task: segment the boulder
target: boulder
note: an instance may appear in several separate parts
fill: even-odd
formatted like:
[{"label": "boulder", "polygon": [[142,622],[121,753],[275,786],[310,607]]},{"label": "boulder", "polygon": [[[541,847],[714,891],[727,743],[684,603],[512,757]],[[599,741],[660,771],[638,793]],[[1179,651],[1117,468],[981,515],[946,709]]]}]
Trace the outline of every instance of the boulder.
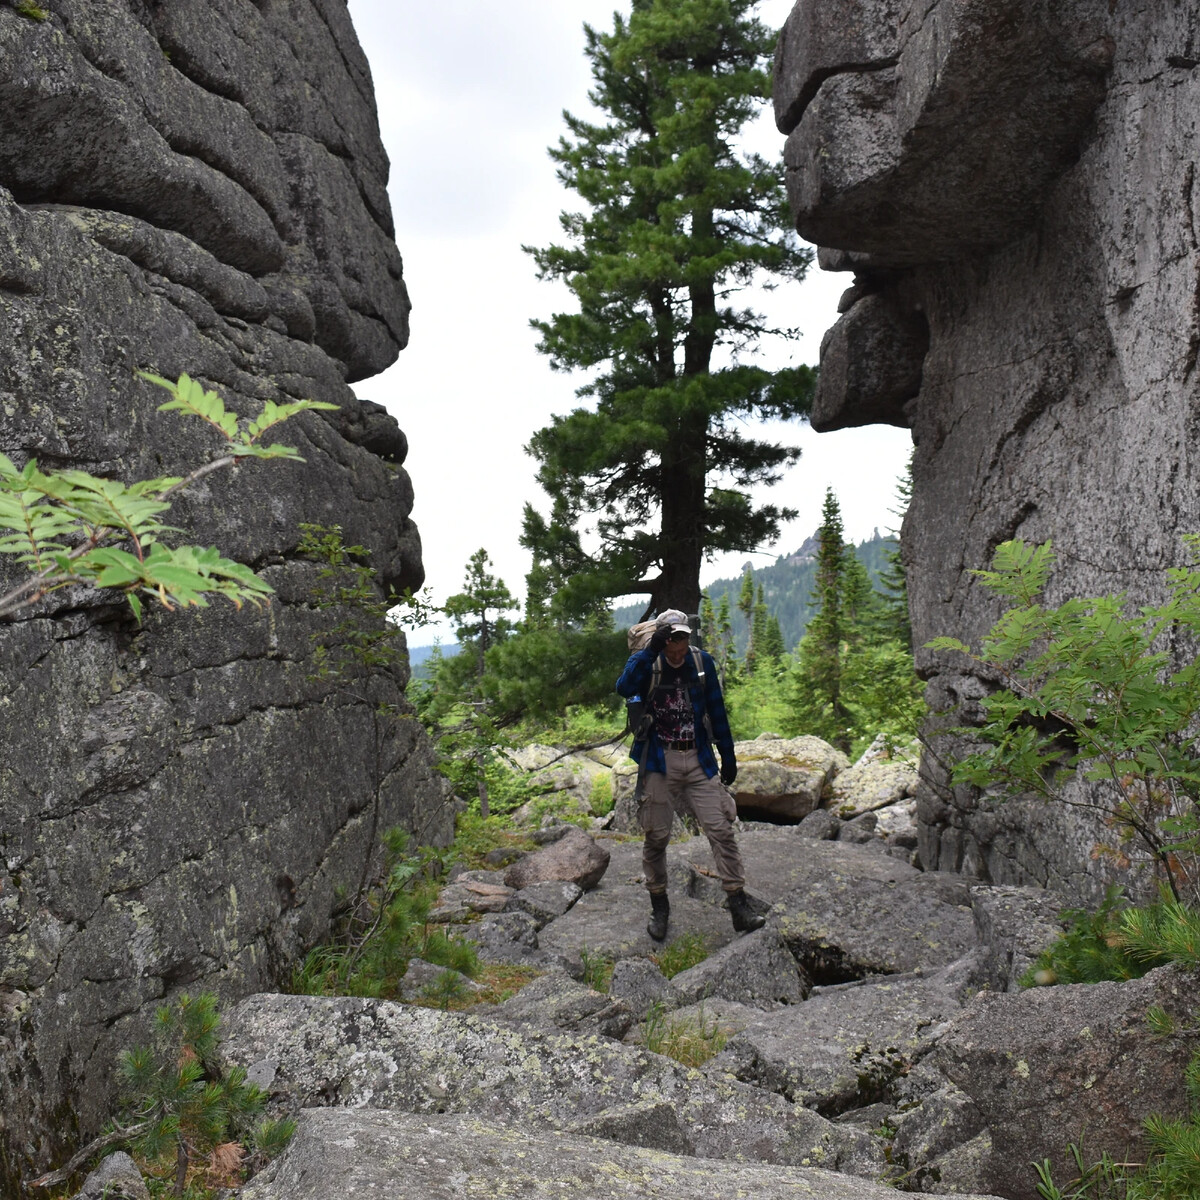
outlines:
[{"label": "boulder", "polygon": [[489,1019],[524,1023],[546,1030],[561,1030],[581,1034],[594,1033],[620,1041],[636,1021],[634,1013],[619,997],[598,992],[561,973],[550,973],[527,984],[513,997],[487,1011]]},{"label": "boulder", "polygon": [[836,814],[827,809],[815,809],[802,819],[797,826],[797,833],[801,836],[824,840],[836,840],[842,827],[842,821]]},{"label": "boulder", "polygon": [[539,929],[567,912],[578,900],[583,893],[577,884],[567,881],[550,880],[532,884],[512,893],[508,903],[508,910],[525,912],[532,917]]},{"label": "boulder", "polygon": [[737,743],[735,747],[739,769],[734,789],[740,813],[768,813],[777,818],[789,818],[798,821],[819,806],[829,794],[834,777],[849,766],[849,760],[844,754],[818,738],[805,736],[789,739],[763,735],[754,741]]},{"label": "boulder", "polygon": [[538,922],[526,912],[510,911],[496,914],[487,914],[476,924],[466,927],[464,935],[475,943],[480,957],[483,961],[527,965],[540,965],[549,961],[547,954],[539,949]]},{"label": "boulder", "polygon": [[657,965],[647,957],[631,957],[615,962],[609,988],[610,995],[622,1001],[634,1014],[637,1020],[643,1020],[652,1006],[657,1005],[666,1010],[679,1007],[682,998],[672,982],[665,977]]},{"label": "boulder", "polygon": [[104,1158],[96,1168],[89,1173],[74,1200],[150,1200],[150,1193],[139,1169],[130,1156],[123,1151],[117,1151]]},{"label": "boulder", "polygon": [[453,984],[462,994],[477,993],[483,989],[467,976],[458,971],[415,958],[410,961],[407,969],[399,984],[398,991],[399,998],[408,1002],[426,1001],[435,997],[447,976]]},{"label": "boulder", "polygon": [[[232,1195],[231,1200],[348,1200],[365,1195],[386,1195],[397,1200],[449,1200],[454,1195],[495,1195],[499,1180],[510,1194],[526,1200],[560,1200],[565,1194],[580,1200],[725,1200],[752,1195],[756,1200],[894,1200],[895,1190],[872,1180],[804,1167],[692,1158],[670,1150],[687,1146],[687,1130],[654,1102],[635,1102],[585,1123],[605,1138],[533,1127],[521,1120],[438,1113],[415,1114],[365,1109],[311,1109],[302,1113],[297,1131],[284,1155]],[[982,1196],[965,1196],[961,1200],[991,1200]]]},{"label": "boulder", "polygon": [[594,888],[608,869],[610,852],[581,830],[571,827],[554,842],[526,856],[506,869],[504,879],[509,887],[518,890],[546,881],[566,881],[574,884],[584,891]]},{"label": "boulder", "polygon": [[731,1079],[707,1078],[666,1058],[618,1043],[507,1025],[472,1016],[367,999],[264,995],[244,999],[229,1016],[222,1061],[249,1067],[268,1060],[275,1069],[270,1084],[271,1111],[295,1111],[312,1105],[383,1108],[398,1112],[468,1114],[472,1121],[503,1119],[519,1122],[527,1133],[566,1128],[610,1109],[645,1102],[666,1102],[675,1109],[680,1129],[702,1159],[734,1158],[783,1165],[816,1165],[873,1176],[883,1167],[882,1153],[871,1137],[833,1124],[770,1093]]},{"label": "boulder", "polygon": [[810,979],[819,985],[845,982],[875,974],[893,974],[948,965],[974,947],[975,937],[968,883],[956,876],[917,871],[905,863],[847,843],[805,840],[809,879],[776,902],[767,926],[775,927]]},{"label": "boulder", "polygon": [[863,813],[886,808],[914,795],[918,780],[918,770],[908,762],[877,758],[869,761],[857,763],[839,774],[833,783],[828,804],[831,810],[844,820],[849,820]]},{"label": "boulder", "polygon": [[[1037,1200],[1035,1172],[1013,1170],[1013,1164],[1049,1159],[1059,1180],[1075,1175],[1066,1144],[1083,1140],[1097,1154],[1105,1148],[1139,1162],[1145,1149],[1143,1119],[1156,1111],[1174,1117],[1190,1111],[1183,1078],[1192,1051],[1200,1044],[1194,1025],[1198,975],[1173,966],[1158,969],[1131,982],[1057,986],[1004,994],[981,991],[941,1038],[928,1060],[930,1067],[960,1090],[978,1111],[992,1148],[987,1175],[994,1191],[1013,1200]],[[1168,1038],[1153,1036],[1145,1022],[1148,1008],[1159,1005],[1188,1033]]]},{"label": "boulder", "polygon": [[671,983],[686,1004],[710,997],[718,997],[754,1006],[775,1007],[780,1004],[796,1004],[807,997],[810,985],[776,929],[764,928],[741,937],[718,950],[697,965],[674,976]]},{"label": "boulder", "polygon": [[895,1098],[895,1085],[928,1053],[948,1021],[962,1009],[953,980],[939,973],[928,976],[907,974],[814,990],[808,1001],[763,1014],[734,1037],[707,1069],[728,1071],[737,1077],[831,1116]]},{"label": "boulder", "polygon": [[1019,989],[1019,981],[1043,950],[1058,938],[1066,926],[1059,913],[1068,906],[1062,897],[1042,889],[1004,885],[976,885],[971,887],[971,902],[977,938],[986,951],[981,983],[993,991],[1014,992]]}]

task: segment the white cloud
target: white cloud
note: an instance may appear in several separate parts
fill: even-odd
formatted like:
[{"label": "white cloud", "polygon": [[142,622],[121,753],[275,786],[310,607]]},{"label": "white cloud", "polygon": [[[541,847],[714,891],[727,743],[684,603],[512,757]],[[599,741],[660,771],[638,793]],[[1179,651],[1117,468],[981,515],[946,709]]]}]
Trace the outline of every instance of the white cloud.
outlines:
[{"label": "white cloud", "polygon": [[[359,394],[386,404],[406,431],[428,582],[438,600],[459,589],[469,555],[483,545],[511,589],[520,592],[529,562],[518,541],[523,503],[543,501],[523,446],[535,430],[574,405],[577,380],[550,372],[527,322],[570,306],[564,287],[538,282],[521,243],[543,245],[559,238],[558,214],[577,202],[558,182],[545,149],[563,134],[562,109],[584,114],[590,80],[583,52],[582,22],[610,27],[613,0],[512,0],[504,5],[455,0],[429,5],[389,0],[350,0],[350,11],[372,67],[383,135],[393,167],[390,191],[406,281],[414,302],[411,343],[392,369],[356,387]],[[881,427],[817,436],[804,424],[769,428],[768,436],[803,447],[803,458],[769,497],[800,512],[777,546],[759,555],[728,555],[705,570],[705,580],[736,573],[747,557],[763,563],[799,545],[817,526],[826,486],[833,486],[841,501],[848,535],[858,540],[891,523],[894,483],[908,455],[908,432]],[[765,363],[816,362],[822,333],[836,320],[836,300],[850,279],[814,270],[808,279],[753,300],[780,323],[802,329],[801,341],[772,349]],[[783,145],[767,110],[748,134],[747,143],[762,154],[777,154]],[[767,24],[780,26],[791,8],[788,0],[763,0],[758,13]]]}]

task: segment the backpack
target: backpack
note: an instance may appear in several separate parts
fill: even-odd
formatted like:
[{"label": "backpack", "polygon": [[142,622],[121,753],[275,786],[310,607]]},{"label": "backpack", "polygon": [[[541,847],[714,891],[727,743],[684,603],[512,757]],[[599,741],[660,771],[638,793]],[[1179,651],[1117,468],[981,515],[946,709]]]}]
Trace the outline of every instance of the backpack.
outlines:
[{"label": "backpack", "polygon": [[[660,653],[655,659],[652,670],[651,685],[645,696],[633,696],[626,701],[627,720],[625,733],[632,733],[634,742],[645,741],[651,731],[653,719],[649,709],[649,702],[661,684],[663,669],[663,657]],[[705,673],[700,649],[691,645],[689,649],[701,689],[702,700]],[[712,737],[711,723],[706,709],[703,715],[703,722],[710,741]],[[629,635],[632,645],[634,631],[640,627],[634,626]],[[652,635],[654,622],[648,622],[650,629]],[[643,646],[649,639],[648,633]]]}]

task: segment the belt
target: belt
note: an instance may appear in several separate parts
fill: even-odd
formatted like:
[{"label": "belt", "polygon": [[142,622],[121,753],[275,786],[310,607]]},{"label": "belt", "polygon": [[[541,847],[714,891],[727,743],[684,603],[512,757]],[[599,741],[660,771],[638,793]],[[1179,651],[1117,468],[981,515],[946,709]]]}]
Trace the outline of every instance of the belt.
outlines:
[{"label": "belt", "polygon": [[664,745],[666,749],[678,751],[686,751],[693,750],[696,745],[695,740],[685,740],[687,741],[665,742]]}]

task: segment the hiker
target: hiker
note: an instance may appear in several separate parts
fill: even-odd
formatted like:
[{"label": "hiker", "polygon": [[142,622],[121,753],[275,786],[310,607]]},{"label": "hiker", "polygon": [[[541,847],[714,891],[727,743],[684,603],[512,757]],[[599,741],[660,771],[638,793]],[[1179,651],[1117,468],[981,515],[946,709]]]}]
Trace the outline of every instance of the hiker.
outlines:
[{"label": "hiker", "polygon": [[[648,644],[631,655],[615,689],[628,700],[644,698],[646,714],[641,729],[636,729],[630,755],[639,763],[640,821],[644,833],[643,868],[653,910],[646,930],[657,942],[665,939],[669,917],[666,853],[675,809],[692,812],[707,836],[728,902],[735,931],[744,932],[760,928],[766,919],[754,910],[744,890],[744,875],[732,823],[736,818],[736,804],[728,788],[738,775],[734,747],[714,660],[705,652],[690,646],[691,628],[683,611],[667,609],[658,616]],[[721,760],[719,772],[714,747]]]}]

